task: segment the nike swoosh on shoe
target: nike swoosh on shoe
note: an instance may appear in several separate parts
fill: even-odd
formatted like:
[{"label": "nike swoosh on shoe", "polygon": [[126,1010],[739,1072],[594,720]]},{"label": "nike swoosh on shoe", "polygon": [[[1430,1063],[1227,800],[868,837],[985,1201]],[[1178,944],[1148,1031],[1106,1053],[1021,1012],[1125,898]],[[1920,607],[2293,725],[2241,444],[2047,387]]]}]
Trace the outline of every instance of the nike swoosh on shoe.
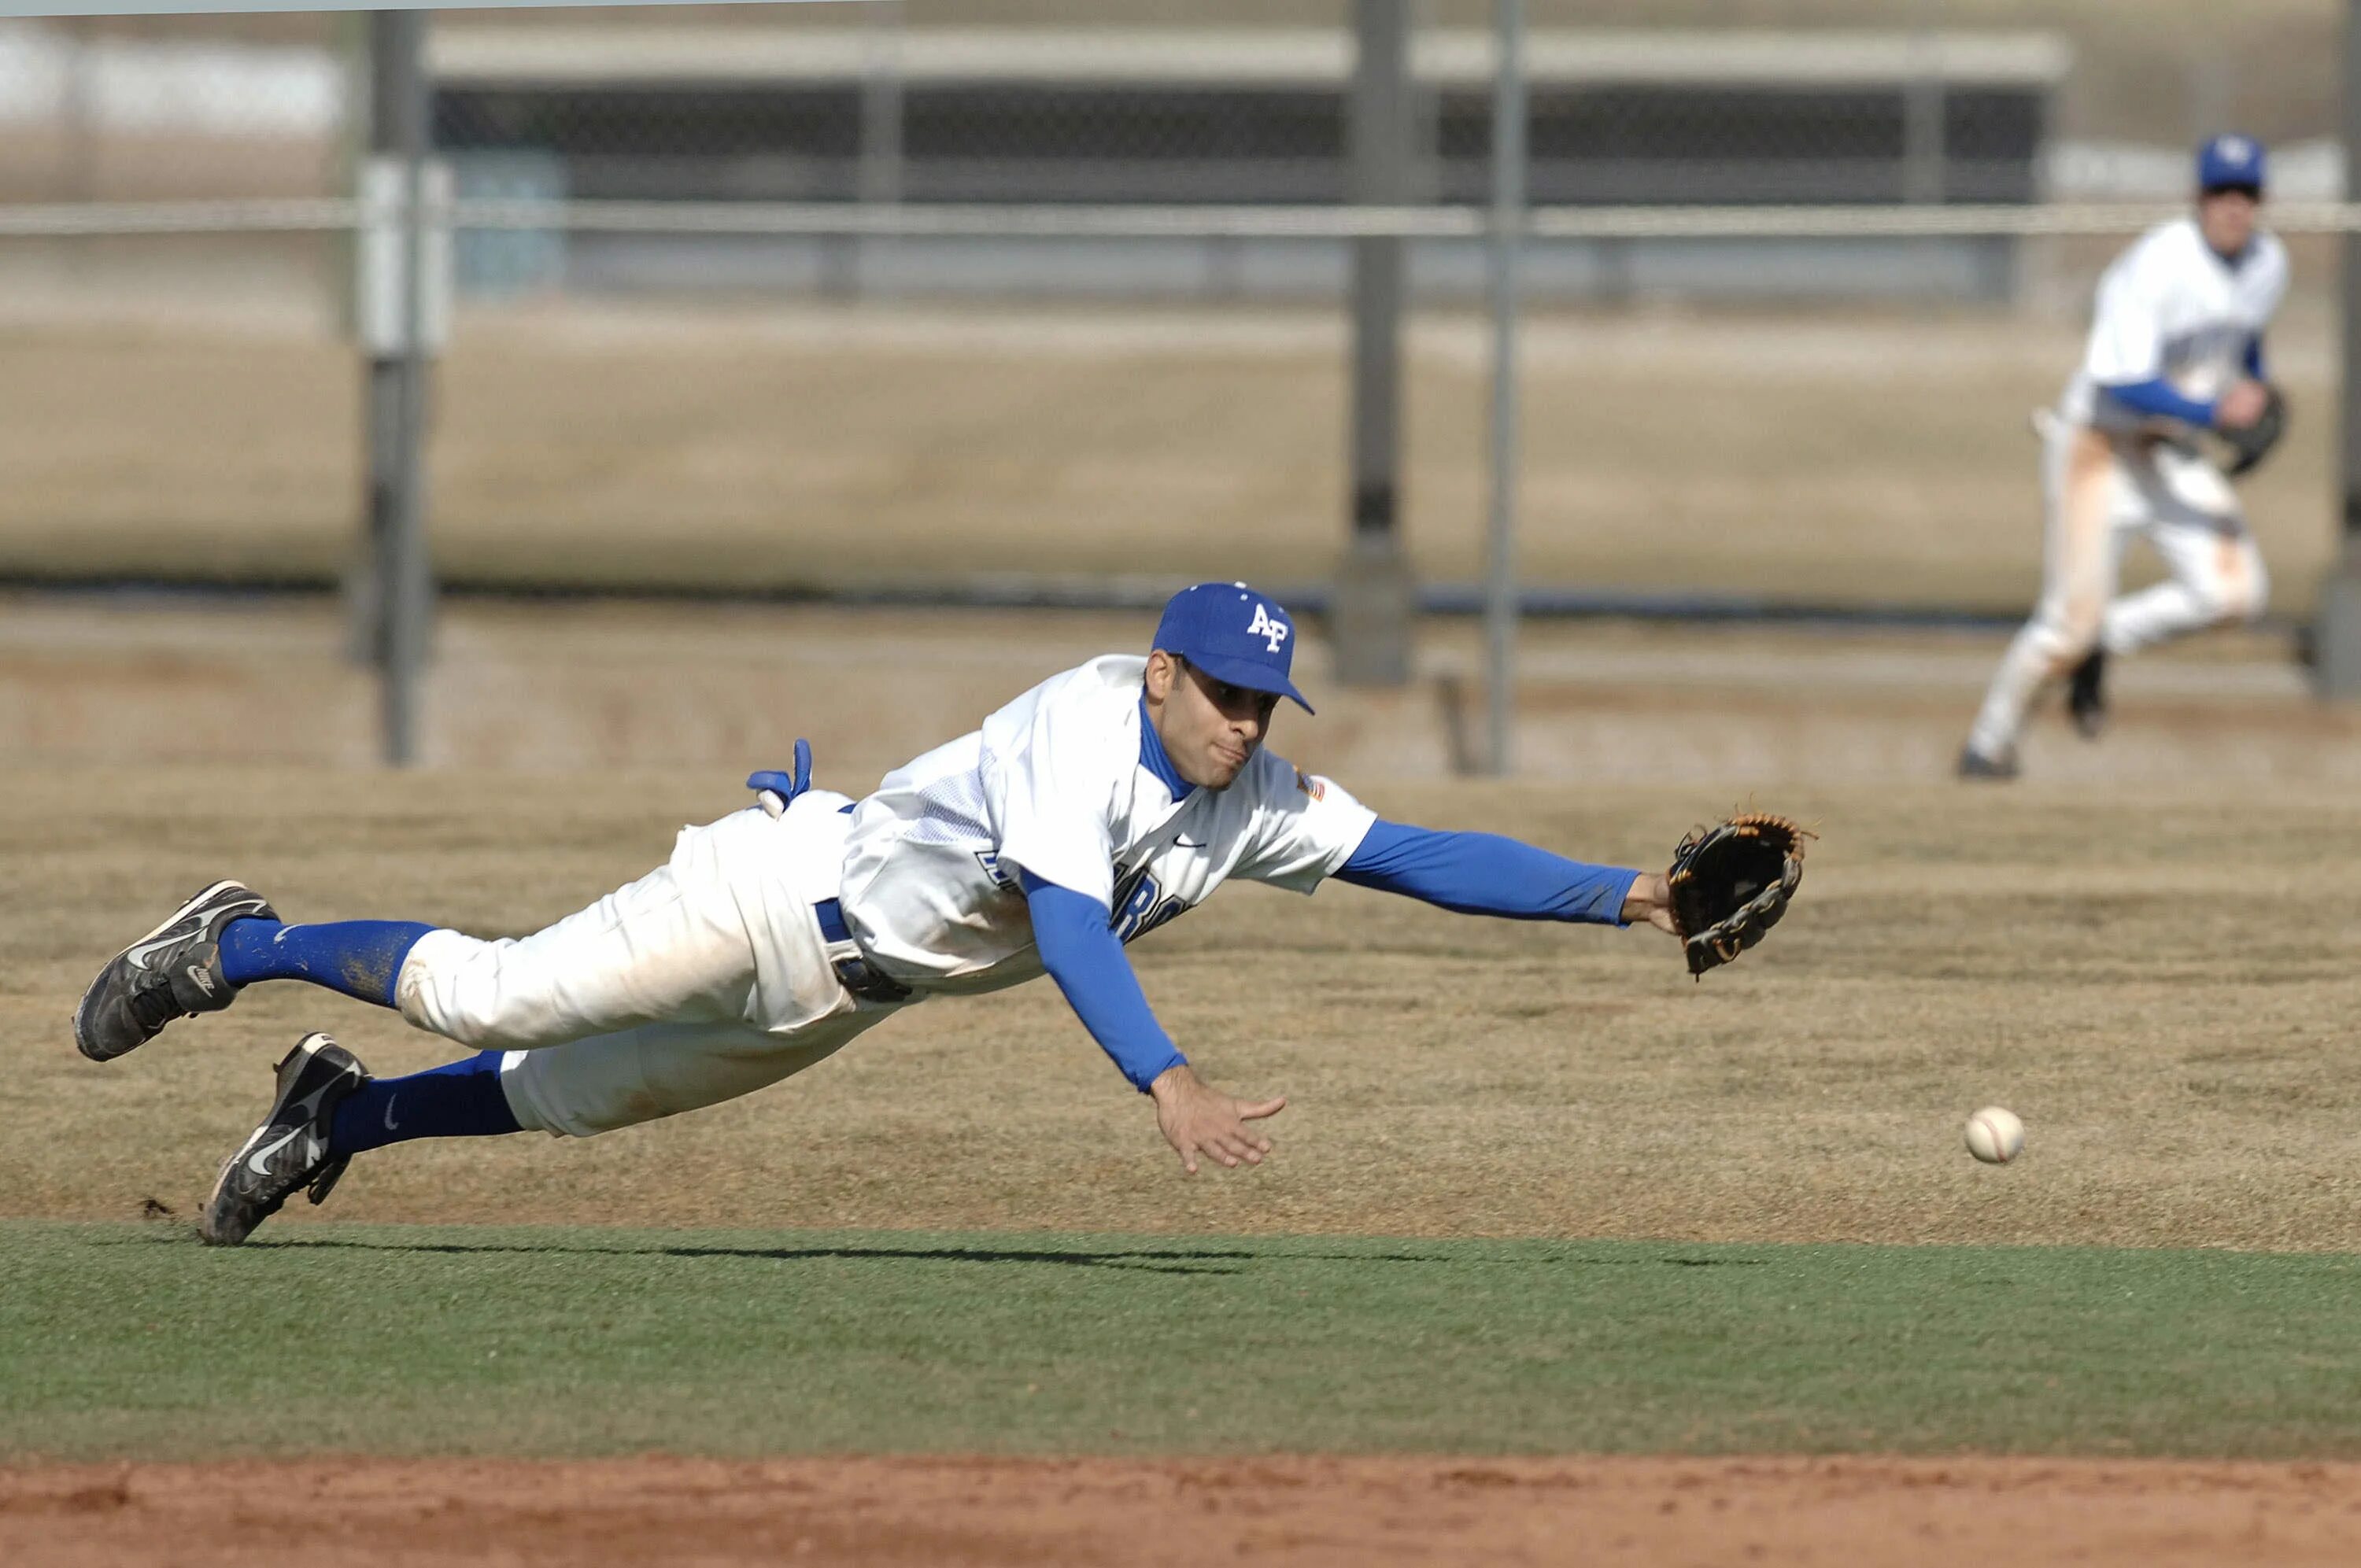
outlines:
[{"label": "nike swoosh on shoe", "polygon": [[247,1157],[247,1167],[258,1176],[268,1177],[271,1174],[262,1162],[310,1129],[312,1123],[316,1121],[323,1098],[334,1085],[333,1081],[318,1088],[288,1107],[289,1113],[295,1118],[295,1124],[287,1134]]},{"label": "nike swoosh on shoe", "polygon": [[[124,954],[125,960],[132,969],[148,971],[148,957],[162,949],[184,942],[200,931],[205,919],[224,910],[196,911],[175,918],[167,927],[135,945]],[[224,907],[227,909],[244,908],[251,914],[267,907],[267,902],[258,896],[252,896]]]},{"label": "nike swoosh on shoe", "polygon": [[130,967],[144,971],[148,970],[147,959],[151,954],[183,942],[193,933],[193,928],[184,929],[179,928],[181,924],[175,922],[175,928],[163,935],[148,939],[127,950],[124,956]]},{"label": "nike swoosh on shoe", "polygon": [[269,1157],[287,1146],[306,1131],[304,1126],[297,1126],[272,1143],[258,1150],[248,1157],[246,1162],[249,1170],[259,1178],[269,1179],[273,1174],[266,1163]]}]

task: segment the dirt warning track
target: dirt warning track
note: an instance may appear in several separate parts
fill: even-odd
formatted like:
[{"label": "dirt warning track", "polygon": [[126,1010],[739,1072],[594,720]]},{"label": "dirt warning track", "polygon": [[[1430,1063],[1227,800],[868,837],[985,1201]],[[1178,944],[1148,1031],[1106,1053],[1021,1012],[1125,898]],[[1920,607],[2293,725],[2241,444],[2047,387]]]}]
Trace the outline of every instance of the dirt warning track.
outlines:
[{"label": "dirt warning track", "polygon": [[2291,1565],[2350,1562],[2361,1530],[2361,1465],[2010,1460],[1285,1457],[1180,1461],[871,1458],[730,1462],[654,1458],[581,1463],[345,1458],[263,1464],[0,1467],[0,1558],[66,1567],[140,1563],[243,1565],[333,1561],[354,1568],[493,1561],[508,1563],[1187,1563],[1235,1560],[1324,1563],[1488,1563],[1843,1564],[1847,1568],[1965,1562],[2157,1567],[2240,1561]]}]

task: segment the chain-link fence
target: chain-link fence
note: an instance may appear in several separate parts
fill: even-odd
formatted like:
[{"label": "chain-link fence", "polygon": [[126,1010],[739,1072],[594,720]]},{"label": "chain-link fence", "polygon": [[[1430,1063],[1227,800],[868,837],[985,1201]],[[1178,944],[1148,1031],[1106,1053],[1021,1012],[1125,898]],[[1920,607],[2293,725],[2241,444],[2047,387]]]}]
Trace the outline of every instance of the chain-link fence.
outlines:
[{"label": "chain-link fence", "polygon": [[[1353,195],[1351,5],[1139,7],[1119,24],[1077,4],[908,4],[444,15],[432,27],[435,136],[461,200],[456,329],[435,373],[430,500],[439,568],[457,584],[778,589],[1250,575],[1290,585],[1326,579],[1345,530],[1346,291]],[[1905,7],[1814,0],[1774,30],[1708,26],[1723,6],[1567,2],[1533,6],[1527,389],[1521,570],[1543,587],[2006,609],[2032,587],[2037,510],[2026,414],[2070,369],[2092,279],[2135,225],[2180,193],[2191,133],[2234,120],[2273,138],[2283,200],[2334,196],[2338,5],[2289,0],[2235,16],[2182,0],[1928,0]],[[0,23],[0,571],[17,578],[334,581],[356,540],[364,411],[348,329],[354,172],[364,97],[357,17]],[[1398,225],[1411,231],[1403,534],[1423,581],[1470,583],[1480,572],[1484,395],[1479,203],[1488,177],[1488,5],[1415,5]],[[2333,541],[2323,417],[2301,420],[2296,450],[2253,493],[2285,603],[2302,603]],[[2328,406],[2328,242],[2304,241],[2278,362],[2307,412]],[[299,221],[215,203],[313,201]],[[1105,223],[1098,233],[1038,231],[1059,213]],[[42,215],[91,232],[36,236]]]}]

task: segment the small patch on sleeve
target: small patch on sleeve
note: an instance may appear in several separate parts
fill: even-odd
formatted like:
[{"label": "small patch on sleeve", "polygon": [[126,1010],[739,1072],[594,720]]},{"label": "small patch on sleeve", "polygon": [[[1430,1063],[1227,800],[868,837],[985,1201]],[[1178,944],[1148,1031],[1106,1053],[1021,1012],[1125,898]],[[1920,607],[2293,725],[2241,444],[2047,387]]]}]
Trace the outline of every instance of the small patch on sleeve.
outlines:
[{"label": "small patch on sleeve", "polygon": [[1300,768],[1295,771],[1295,783],[1299,790],[1315,801],[1324,800],[1326,781],[1316,776],[1307,775]]}]

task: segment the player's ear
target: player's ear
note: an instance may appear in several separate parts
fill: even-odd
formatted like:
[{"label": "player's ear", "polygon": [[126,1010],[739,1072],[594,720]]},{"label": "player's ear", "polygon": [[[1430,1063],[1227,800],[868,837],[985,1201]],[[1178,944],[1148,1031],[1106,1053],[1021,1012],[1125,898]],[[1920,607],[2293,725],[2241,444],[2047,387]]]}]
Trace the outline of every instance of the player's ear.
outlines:
[{"label": "player's ear", "polygon": [[1159,705],[1169,698],[1179,670],[1178,661],[1166,651],[1157,650],[1151,652],[1148,661],[1146,674],[1146,695],[1149,702]]}]

